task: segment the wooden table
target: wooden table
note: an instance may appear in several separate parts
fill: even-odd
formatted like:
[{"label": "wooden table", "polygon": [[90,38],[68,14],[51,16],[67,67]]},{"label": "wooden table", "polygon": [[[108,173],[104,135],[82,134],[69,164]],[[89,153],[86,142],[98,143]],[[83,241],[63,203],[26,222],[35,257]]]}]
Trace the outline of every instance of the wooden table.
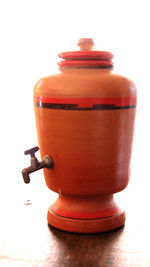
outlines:
[{"label": "wooden table", "polygon": [[118,196],[120,203],[125,205],[127,217],[125,226],[115,231],[101,234],[74,234],[61,231],[47,225],[46,216],[48,205],[57,197],[46,188],[43,178],[41,182],[42,171],[40,174],[34,174],[34,176],[41,176],[36,181],[34,177],[29,186],[22,183],[20,175],[19,185],[14,193],[15,186],[11,185],[8,190],[8,186],[3,186],[0,196],[1,203],[0,236],[0,266],[5,267],[17,267],[26,266],[30,267],[67,266],[74,267],[81,266],[85,267],[89,266],[98,267],[96,266],[126,267],[130,266],[132,267],[139,266],[146,267],[150,266],[150,228],[149,209],[148,202],[149,198],[148,187],[145,191],[141,198],[140,192],[145,188],[141,188],[140,180],[132,179],[131,183],[127,190]]}]

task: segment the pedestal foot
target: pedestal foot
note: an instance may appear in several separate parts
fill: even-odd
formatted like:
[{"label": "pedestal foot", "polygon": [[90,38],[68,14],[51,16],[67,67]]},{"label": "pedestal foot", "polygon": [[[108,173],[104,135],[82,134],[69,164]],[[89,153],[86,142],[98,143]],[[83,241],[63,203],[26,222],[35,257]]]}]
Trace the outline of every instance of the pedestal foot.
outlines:
[{"label": "pedestal foot", "polygon": [[48,223],[56,228],[66,231],[70,232],[81,233],[98,233],[113,230],[122,226],[125,222],[125,212],[120,209],[114,200],[113,195],[101,196],[76,196],[60,195],[56,201],[49,207],[47,217]]}]

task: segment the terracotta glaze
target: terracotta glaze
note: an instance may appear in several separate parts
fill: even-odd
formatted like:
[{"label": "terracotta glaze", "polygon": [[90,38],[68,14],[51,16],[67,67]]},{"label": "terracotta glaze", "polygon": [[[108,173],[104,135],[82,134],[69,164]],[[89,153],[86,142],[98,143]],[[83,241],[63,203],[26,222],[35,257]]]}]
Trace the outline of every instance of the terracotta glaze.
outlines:
[{"label": "terracotta glaze", "polygon": [[136,111],[136,88],[132,81],[123,76],[117,74],[113,72],[112,53],[103,51],[87,50],[92,47],[91,39],[80,39],[82,51],[63,52],[58,55],[63,59],[58,64],[60,73],[43,78],[38,81],[34,89],[34,105],[39,146],[42,159],[46,154],[53,160],[53,168],[49,169],[44,168],[44,176],[48,188],[59,194],[58,200],[49,207],[47,218],[48,218],[48,223],[57,228],[67,231],[83,233],[91,233],[108,231],[119,227],[125,223],[125,212],[119,208],[113,197],[113,194],[122,190],[126,187],[129,181],[130,173],[130,164],[133,136],[135,115]]}]

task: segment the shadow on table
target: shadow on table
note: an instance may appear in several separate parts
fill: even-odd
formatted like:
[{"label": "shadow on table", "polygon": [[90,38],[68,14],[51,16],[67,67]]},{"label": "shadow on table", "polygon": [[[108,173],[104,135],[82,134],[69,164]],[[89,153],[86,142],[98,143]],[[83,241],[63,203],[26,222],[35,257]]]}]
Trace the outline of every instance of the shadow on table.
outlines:
[{"label": "shadow on table", "polygon": [[112,267],[117,266],[118,256],[117,249],[118,251],[119,241],[122,237],[124,230],[124,226],[114,231],[98,234],[77,234],[65,232],[61,231],[49,226],[49,230],[52,237],[54,241],[55,247],[55,254],[55,261],[54,258],[53,263],[49,257],[49,266],[55,266],[55,267],[59,266],[63,267],[64,266],[77,267],[75,266],[84,267],[110,266]]}]

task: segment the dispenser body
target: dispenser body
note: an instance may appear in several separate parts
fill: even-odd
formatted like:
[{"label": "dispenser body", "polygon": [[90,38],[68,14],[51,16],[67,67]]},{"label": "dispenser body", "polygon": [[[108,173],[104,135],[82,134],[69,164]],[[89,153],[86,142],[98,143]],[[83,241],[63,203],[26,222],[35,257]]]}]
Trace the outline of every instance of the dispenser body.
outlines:
[{"label": "dispenser body", "polygon": [[134,85],[131,81],[124,77],[113,73],[109,70],[97,69],[76,69],[66,71],[57,75],[51,76],[40,80],[35,87],[34,92],[34,104],[38,138],[41,156],[48,155],[53,159],[54,164],[54,168],[50,170],[45,169],[44,174],[47,186],[53,191],[71,195],[76,194],[80,195],[107,194],[118,192],[125,188],[128,184],[130,172],[130,163],[132,144],[136,105],[136,89]]},{"label": "dispenser body", "polygon": [[[60,73],[47,77],[43,78],[36,83],[34,90],[34,104],[37,132],[41,158],[46,157],[46,167],[44,170],[44,176],[48,188],[59,194],[58,199],[49,207],[47,217],[49,224],[62,230],[80,233],[93,233],[109,231],[117,228],[124,224],[125,220],[125,212],[119,207],[114,198],[113,194],[122,190],[126,187],[129,181],[131,156],[133,137],[136,108],[136,99],[137,95],[134,83],[126,77],[116,74],[113,70],[112,53],[104,51],[97,51],[91,50],[93,45],[92,39],[83,39],[79,40],[80,51],[65,52],[58,54],[64,60],[59,63]],[[24,170],[24,176],[29,173],[30,168]],[[39,162],[37,168],[42,165]]]}]

